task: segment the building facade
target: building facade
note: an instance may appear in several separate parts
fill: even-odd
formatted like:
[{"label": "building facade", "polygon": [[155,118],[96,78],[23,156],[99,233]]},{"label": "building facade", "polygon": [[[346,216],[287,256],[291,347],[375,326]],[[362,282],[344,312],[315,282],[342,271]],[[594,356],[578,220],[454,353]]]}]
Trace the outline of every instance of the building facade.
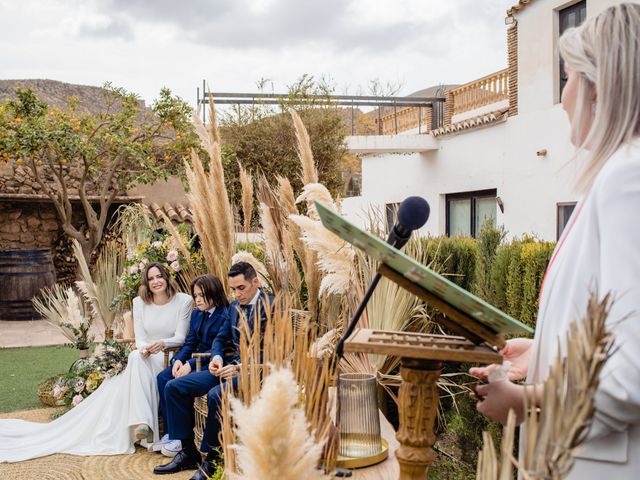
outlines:
[{"label": "building facade", "polygon": [[[369,137],[349,137],[349,149],[362,158],[362,196],[344,199],[342,206],[344,216],[361,226],[367,222],[369,208],[389,212],[408,195],[420,195],[427,199],[431,207],[431,216],[422,233],[434,235],[475,235],[484,221],[504,226],[511,237],[530,233],[543,240],[556,240],[569,217],[579,196],[573,187],[579,165],[573,160],[574,150],[569,141],[569,123],[560,103],[563,74],[557,50],[558,37],[565,29],[579,24],[616,2],[612,0],[522,0],[508,10],[505,20],[506,32],[507,69],[446,91],[444,126],[420,134],[414,125],[403,122],[404,130],[396,135]],[[404,111],[397,114],[407,116],[412,112]]]}]

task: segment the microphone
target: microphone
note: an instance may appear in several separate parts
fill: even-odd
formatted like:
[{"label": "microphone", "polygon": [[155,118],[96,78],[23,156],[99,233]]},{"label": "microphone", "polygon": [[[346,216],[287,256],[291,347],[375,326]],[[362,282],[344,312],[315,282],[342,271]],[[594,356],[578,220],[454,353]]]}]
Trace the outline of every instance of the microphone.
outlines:
[{"label": "microphone", "polygon": [[[426,200],[421,197],[413,196],[405,199],[399,207],[397,215],[397,221],[391,230],[387,239],[387,243],[398,249],[402,248],[410,238],[413,231],[422,227],[426,222],[430,213],[430,207]],[[376,274],[357,309],[340,339],[337,344],[335,352],[338,359],[342,358],[344,351],[344,344],[347,338],[351,335],[369,300],[381,278],[380,272]]]},{"label": "microphone", "polygon": [[413,231],[421,228],[426,222],[430,214],[430,206],[424,198],[417,196],[412,196],[405,199],[400,205],[397,214],[397,221],[391,230],[387,239],[387,243],[400,250],[408,241]]}]

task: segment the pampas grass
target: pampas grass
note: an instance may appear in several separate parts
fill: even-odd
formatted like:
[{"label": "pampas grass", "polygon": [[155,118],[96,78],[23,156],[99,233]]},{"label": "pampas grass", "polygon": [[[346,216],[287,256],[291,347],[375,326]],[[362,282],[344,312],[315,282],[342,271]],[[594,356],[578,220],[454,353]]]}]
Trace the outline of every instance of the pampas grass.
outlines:
[{"label": "pampas grass", "polygon": [[129,203],[118,208],[118,219],[115,228],[115,232],[124,242],[127,251],[134,251],[137,246],[148,238],[148,234],[153,230],[153,221],[147,207],[141,203]]},{"label": "pampas grass", "polygon": [[225,185],[219,134],[217,128],[214,104],[210,97],[210,129],[205,127],[197,114],[193,116],[195,130],[199,137],[203,148],[209,155],[209,169],[207,173],[196,151],[191,151],[191,165],[186,164],[186,174],[191,190],[189,197],[192,207],[195,229],[200,236],[203,254],[209,272],[219,277],[226,289],[227,273],[233,253],[235,238],[235,232],[233,214]]},{"label": "pampas grass", "polygon": [[532,387],[527,388],[524,425],[520,433],[526,440],[521,464],[512,456],[515,425],[515,415],[511,411],[503,435],[503,442],[499,458],[488,435],[484,436],[485,442],[478,462],[477,479],[482,480],[512,480],[512,466],[516,466],[523,478],[539,480],[546,479],[561,480],[568,476],[574,464],[574,455],[586,438],[594,414],[594,398],[599,382],[600,373],[613,348],[613,336],[605,327],[611,304],[611,295],[607,294],[600,302],[596,294],[592,294],[589,300],[585,318],[572,323],[566,335],[565,356],[559,353],[547,379],[544,383],[541,402],[538,409],[535,400],[535,393]]},{"label": "pampas grass", "polygon": [[266,266],[273,285],[274,291],[286,292],[292,295],[296,308],[300,306],[300,295],[302,280],[299,273],[291,239],[287,229],[287,223],[286,212],[276,193],[268,184],[265,178],[261,177],[258,183],[257,195],[260,201],[260,215],[265,242]]},{"label": "pampas grass", "polygon": [[321,282],[319,290],[320,295],[327,294],[345,294],[351,286],[355,254],[353,247],[323,226],[320,221],[301,215],[290,215],[290,219],[299,226],[303,233],[302,238],[306,245],[318,255],[318,265],[325,275]]},{"label": "pampas grass", "polygon": [[302,174],[301,176],[303,185],[314,183],[318,183],[318,174],[314,160],[308,133],[300,117],[294,109],[290,109],[289,111],[292,117],[297,143],[297,149],[302,169]]},{"label": "pampas grass", "polygon": [[248,236],[251,223],[253,204],[253,181],[251,175],[246,171],[242,165],[238,162],[239,170],[239,175],[242,192],[241,193],[241,201],[243,213],[243,224],[245,235],[245,241],[249,242]]},{"label": "pampas grass", "polygon": [[239,474],[230,474],[230,479],[300,480],[329,479],[324,473],[317,469],[322,452],[322,447],[309,432],[304,410],[299,405],[299,396],[298,388],[291,370],[285,368],[272,371],[265,380],[260,394],[248,408],[238,399],[231,399],[232,412],[236,420],[236,433],[238,441],[236,448]]},{"label": "pampas grass", "polygon": [[[251,405],[259,395],[263,380],[270,369],[291,368],[300,391],[306,419],[309,424],[307,430],[324,449],[323,463],[329,472],[334,468],[337,453],[336,446],[330,439],[331,423],[330,419],[331,401],[329,397],[329,386],[335,373],[333,358],[318,359],[309,353],[311,344],[316,338],[316,330],[313,324],[306,323],[307,328],[295,330],[290,307],[291,301],[286,297],[275,298],[274,307],[268,313],[264,331],[259,330],[261,322],[255,321],[252,332],[246,319],[241,318],[239,354],[241,362],[240,366],[238,390],[232,394],[246,406]],[[224,403],[221,410],[222,422],[222,444],[225,455],[225,468],[228,473],[237,473],[235,465],[227,453],[237,441],[232,426],[239,420]],[[267,444],[270,440],[266,433],[256,440],[257,444]],[[299,445],[291,445],[290,448],[298,448],[298,455],[302,455]],[[272,406],[273,410],[279,410],[280,406]]]},{"label": "pampas grass", "polygon": [[88,336],[88,330],[91,324],[91,318],[87,319],[87,313],[84,305],[80,300],[72,288],[65,288],[58,284],[54,284],[52,288],[45,287],[41,291],[40,297],[33,297],[32,303],[37,312],[40,313],[45,320],[59,329],[64,336],[79,348],[88,348],[88,344],[90,340]]},{"label": "pampas grass", "polygon": [[84,257],[80,244],[74,238],[73,242],[73,251],[79,266],[80,281],[76,281],[76,286],[83,296],[93,319],[101,324],[104,329],[105,339],[111,338],[113,325],[115,320],[116,312],[109,307],[119,293],[118,276],[124,267],[124,251],[117,243],[112,241],[105,244],[98,257],[92,275]]}]

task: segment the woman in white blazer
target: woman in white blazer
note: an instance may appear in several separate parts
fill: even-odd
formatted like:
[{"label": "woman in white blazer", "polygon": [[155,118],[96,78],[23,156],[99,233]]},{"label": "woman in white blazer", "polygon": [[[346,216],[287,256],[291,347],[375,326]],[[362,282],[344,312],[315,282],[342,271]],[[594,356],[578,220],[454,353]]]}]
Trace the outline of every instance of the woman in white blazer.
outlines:
[{"label": "woman in white blazer", "polygon": [[[503,352],[506,359],[512,361],[511,381],[526,376],[528,384],[542,384],[557,354],[558,342],[565,338],[570,322],[584,317],[590,292],[596,290],[600,297],[611,291],[615,298],[607,322],[614,335],[616,350],[603,369],[595,399],[595,417],[583,449],[578,454],[570,479],[602,479],[631,480],[640,478],[640,5],[627,3],[614,6],[561,36],[559,47],[568,78],[561,101],[571,124],[571,140],[584,160],[584,168],[578,182],[584,193],[555,249],[541,288],[539,309],[534,340],[517,339],[509,341]],[[509,382],[497,382],[477,387],[478,411],[495,420],[505,423],[508,410],[512,407],[522,418],[524,386]],[[471,374],[483,377],[487,372],[486,368],[471,369]]]}]

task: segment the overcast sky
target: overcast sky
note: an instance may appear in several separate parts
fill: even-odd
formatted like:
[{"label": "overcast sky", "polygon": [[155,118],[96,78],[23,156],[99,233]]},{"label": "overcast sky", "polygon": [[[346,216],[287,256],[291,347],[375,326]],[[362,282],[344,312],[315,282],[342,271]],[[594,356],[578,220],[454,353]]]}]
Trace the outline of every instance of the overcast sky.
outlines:
[{"label": "overcast sky", "polygon": [[369,81],[374,79],[401,86],[400,95],[442,83],[464,83],[506,67],[506,34],[504,20],[506,10],[516,0],[0,0],[0,79],[45,78],[80,84],[102,85],[106,80],[135,92],[149,102],[156,97],[161,87],[166,86],[192,104],[204,78],[214,91],[255,92],[258,79],[269,79],[275,92],[282,92],[303,74],[331,78],[337,93],[366,94]]}]

